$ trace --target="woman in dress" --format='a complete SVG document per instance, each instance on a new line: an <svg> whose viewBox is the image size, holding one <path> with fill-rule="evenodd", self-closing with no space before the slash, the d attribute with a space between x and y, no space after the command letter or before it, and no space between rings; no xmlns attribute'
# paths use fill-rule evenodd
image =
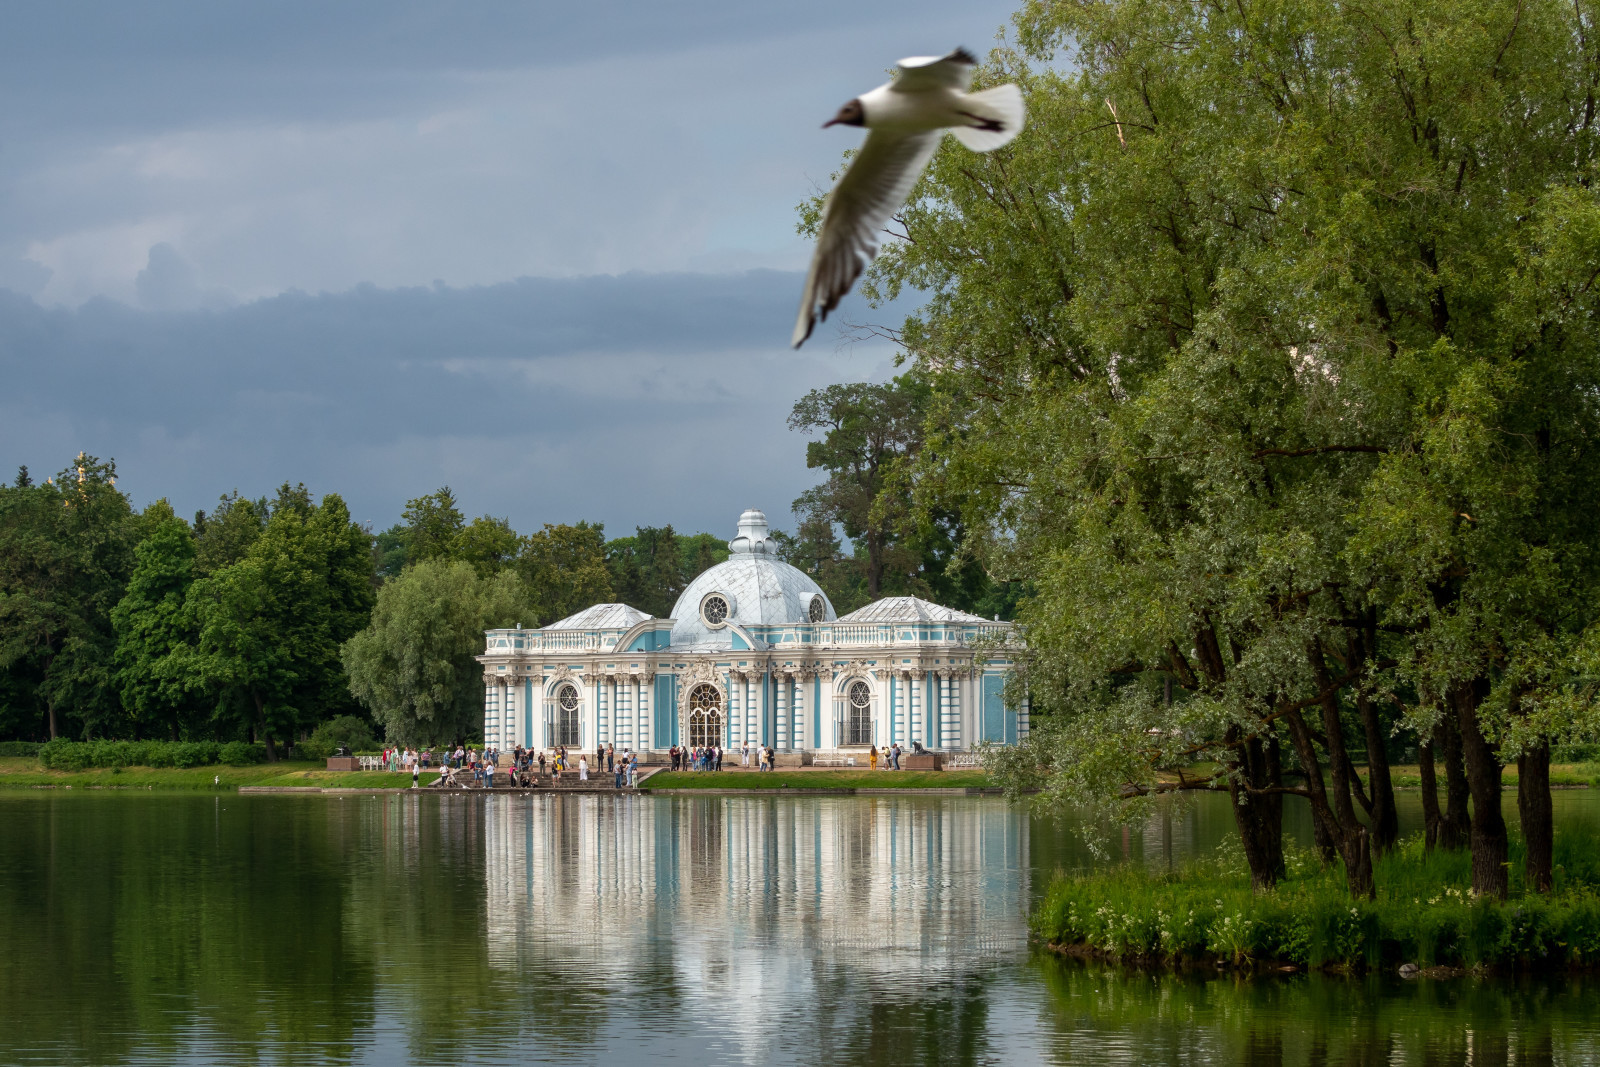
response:
<svg viewBox="0 0 1600 1067"><path fill-rule="evenodd" d="M580 755L578 764L579 776L580 781L588 781L588 765L586 755Z"/></svg>

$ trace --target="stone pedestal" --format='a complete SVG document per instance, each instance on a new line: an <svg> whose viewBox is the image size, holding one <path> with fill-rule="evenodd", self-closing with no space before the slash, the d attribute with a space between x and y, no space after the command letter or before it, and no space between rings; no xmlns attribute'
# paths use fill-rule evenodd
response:
<svg viewBox="0 0 1600 1067"><path fill-rule="evenodd" d="M915 754L904 754L901 758L902 769L910 771L933 771L942 769L940 755L933 753L919 755Z"/></svg>
<svg viewBox="0 0 1600 1067"><path fill-rule="evenodd" d="M334 771L355 771L360 770L360 762L358 757L328 757L327 762L327 770Z"/></svg>

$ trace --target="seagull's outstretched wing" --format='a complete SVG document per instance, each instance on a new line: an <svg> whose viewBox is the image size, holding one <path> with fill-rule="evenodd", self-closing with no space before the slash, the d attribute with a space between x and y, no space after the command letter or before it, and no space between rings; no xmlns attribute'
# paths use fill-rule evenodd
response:
<svg viewBox="0 0 1600 1067"><path fill-rule="evenodd" d="M894 91L913 92L942 88L965 92L970 85L976 66L976 59L963 48L959 48L944 57L909 57L899 61L897 73L890 86Z"/></svg>
<svg viewBox="0 0 1600 1067"><path fill-rule="evenodd" d="M824 320L878 252L882 228L905 201L939 144L944 130L913 134L888 133L880 130L872 131L825 203L820 233L806 280L792 343L797 349L810 335L820 315Z"/></svg>

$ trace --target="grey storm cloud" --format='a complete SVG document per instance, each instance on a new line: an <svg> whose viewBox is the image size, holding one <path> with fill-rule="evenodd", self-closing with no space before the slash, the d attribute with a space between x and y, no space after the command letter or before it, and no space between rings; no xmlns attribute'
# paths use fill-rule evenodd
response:
<svg viewBox="0 0 1600 1067"><path fill-rule="evenodd" d="M162 495L186 513L235 488L256 495L288 479L347 496L359 517L387 526L411 497L449 483L473 512L509 516L520 528L581 518L721 530L743 507L762 506L781 524L789 502L816 479L784 419L795 399L817 385L892 373L891 352L882 344L835 350L826 331L796 354L784 347L809 249L795 231L795 205L824 187L857 136L819 124L902 55L986 45L1015 0L835 0L756 4L743 0L460 0L288 0L254 5L185 0L0 4L0 397L0 462L53 472L80 450L118 459L123 484L141 503ZM857 303L844 317L894 324L906 309L865 310Z"/></svg>
<svg viewBox="0 0 1600 1067"><path fill-rule="evenodd" d="M801 277L791 272L755 271L723 275L663 274L517 281L474 288L357 289L339 294L290 293L219 311L152 312L97 298L75 309L49 308L0 290L0 361L8 381L0 407L0 457L42 472L58 469L79 449L117 459L124 485L140 503L164 495L186 513L234 488L256 495L287 479L345 495L361 517L387 526L405 499L450 483L472 511L508 516L521 528L588 517L622 527L663 522L719 529L745 506L763 506L781 523L790 501L815 478L804 468L804 442L783 425L790 405L810 387L887 372L887 351L867 349L840 355L823 342L798 355L783 347Z"/></svg>

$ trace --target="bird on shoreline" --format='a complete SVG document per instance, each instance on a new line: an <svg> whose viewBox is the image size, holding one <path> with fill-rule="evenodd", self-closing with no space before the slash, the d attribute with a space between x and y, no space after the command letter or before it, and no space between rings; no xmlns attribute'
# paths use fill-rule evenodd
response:
<svg viewBox="0 0 1600 1067"><path fill-rule="evenodd" d="M879 250L881 230L910 193L948 129L968 150L987 152L1011 142L1024 125L1025 111L1020 88L1010 83L976 93L967 92L978 61L962 47L943 57L911 57L900 61L894 80L846 103L824 127L836 125L861 126L869 131L865 142L825 202L817 243L806 280L791 345L798 349L810 335L816 324L835 308Z"/></svg>

